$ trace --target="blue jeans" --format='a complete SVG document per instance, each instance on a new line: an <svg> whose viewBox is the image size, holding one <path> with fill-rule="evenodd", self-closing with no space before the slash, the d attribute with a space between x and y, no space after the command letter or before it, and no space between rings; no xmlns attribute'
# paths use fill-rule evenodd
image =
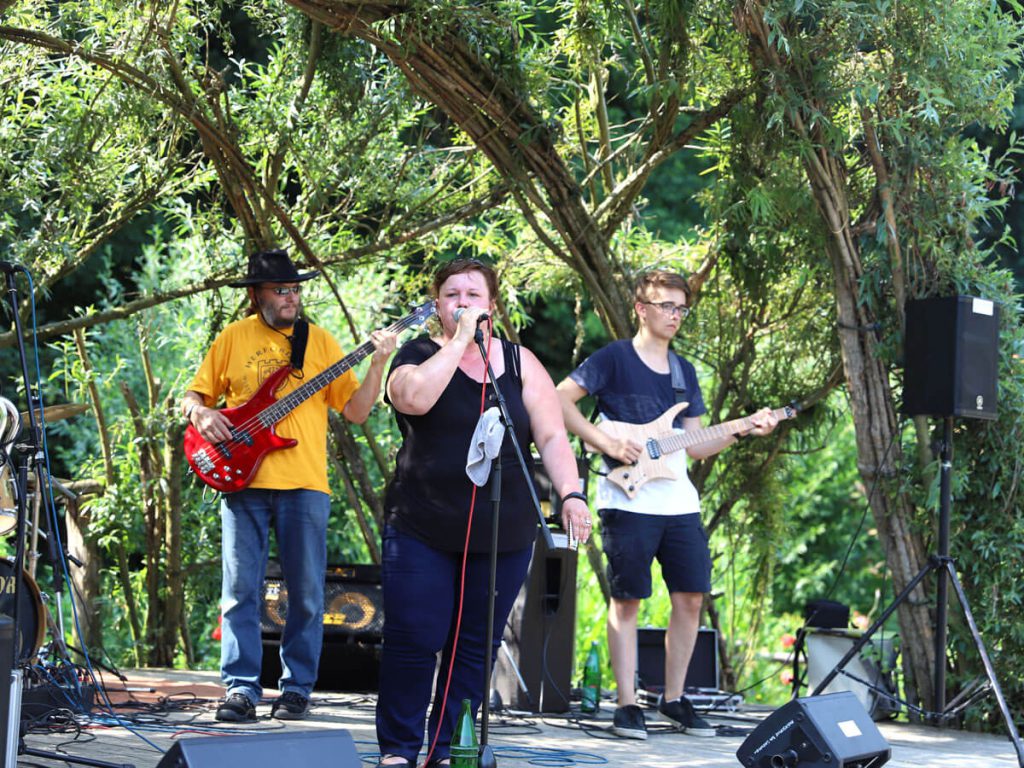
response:
<svg viewBox="0 0 1024 768"><path fill-rule="evenodd" d="M450 661L456 621L462 554L438 550L387 525L383 534L382 581L385 619L376 724L380 752L415 760L423 742L425 714L430 701L437 651L442 652L427 737L432 741L437 730ZM470 554L467 564L462 622L445 713L432 759L446 759L463 699L471 699L474 714L482 698L489 582L489 554ZM533 547L498 554L492 661L499 648L506 620L525 578Z"/></svg>
<svg viewBox="0 0 1024 768"><path fill-rule="evenodd" d="M329 496L321 492L303 489L285 490L248 489L224 496L221 507L223 568L221 609L223 616L221 655L221 676L229 694L242 693L255 705L263 695L260 681L262 650L260 620L262 593L269 547L269 529L273 525L284 579L288 592L288 611L280 649L282 672L278 688L310 697L316 679L322 643L324 578L326 570L326 535L330 506Z"/></svg>

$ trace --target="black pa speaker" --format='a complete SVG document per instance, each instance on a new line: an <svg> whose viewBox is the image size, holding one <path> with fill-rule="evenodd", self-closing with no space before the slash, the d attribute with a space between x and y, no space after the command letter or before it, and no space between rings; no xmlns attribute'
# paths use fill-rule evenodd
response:
<svg viewBox="0 0 1024 768"><path fill-rule="evenodd" d="M177 741L158 763L157 768L224 768L231 765L262 766L276 765L315 766L329 765L333 768L361 768L361 762L351 735L346 730L332 730L195 738L188 738Z"/></svg>
<svg viewBox="0 0 1024 768"><path fill-rule="evenodd" d="M954 296L907 301L906 305L905 372L902 411L910 415L995 419L997 401L999 308L992 301L970 296Z"/></svg>
<svg viewBox="0 0 1024 768"><path fill-rule="evenodd" d="M505 703L517 709L534 712L565 712L569 710L575 636L577 552L561 548L548 550L543 538L539 533L528 574L510 614L503 636L503 645L496 662L492 684Z"/></svg>
<svg viewBox="0 0 1024 768"><path fill-rule="evenodd" d="M740 763L748 768L877 768L888 762L891 756L890 747L853 693L841 692L793 700L771 714L747 737L736 753Z"/></svg>

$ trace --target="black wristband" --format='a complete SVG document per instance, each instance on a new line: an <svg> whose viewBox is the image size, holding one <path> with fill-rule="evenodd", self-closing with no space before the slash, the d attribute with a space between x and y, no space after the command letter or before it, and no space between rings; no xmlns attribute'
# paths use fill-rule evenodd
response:
<svg viewBox="0 0 1024 768"><path fill-rule="evenodd" d="M563 506L565 502L570 499L578 499L582 501L586 504L589 504L588 500L585 494L579 491L575 491L568 493L561 498L561 503Z"/></svg>
<svg viewBox="0 0 1024 768"><path fill-rule="evenodd" d="M738 433L733 433L733 437L738 441L739 441L747 436L746 434Z"/></svg>

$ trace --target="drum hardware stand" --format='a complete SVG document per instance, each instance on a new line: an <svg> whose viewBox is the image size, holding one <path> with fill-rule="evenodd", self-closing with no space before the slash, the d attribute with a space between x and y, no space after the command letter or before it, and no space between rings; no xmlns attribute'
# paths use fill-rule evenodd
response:
<svg viewBox="0 0 1024 768"><path fill-rule="evenodd" d="M17 670L12 676L12 688L17 687L19 708L21 684L19 662L21 651L19 625L19 600L23 580L19 577L23 570L25 559L26 498L30 465L35 469L37 482L37 494L42 494L48 510L53 509L48 484L44 484L46 463L42 445L42 433L36 418L37 411L42 412L41 395L33 391L28 367L24 336L19 311L18 295L14 277L15 270L29 274L25 267L0 260L0 269L4 274L19 355L28 408L29 427L27 444L16 446L22 454L17 473L17 516L15 558L12 582L12 617L14 636L10 669ZM124 764L117 764L26 747L20 731L20 711L18 719L7 734L8 742L4 747L4 763L0 768L15 768L14 762L8 765L10 755L14 752L12 742L17 743L17 754L21 754L103 768L125 768ZM55 583L60 584L62 570L54 552L53 536L48 538L53 559ZM9 719L13 721L15 707L11 705Z"/></svg>
<svg viewBox="0 0 1024 768"><path fill-rule="evenodd" d="M937 724L941 724L949 712L945 701L947 617L947 575L956 595L987 676L990 689L995 697L1017 755L1018 765L1024 768L1024 747L996 675L956 570L955 561L950 555L950 528L952 445L953 417L948 415L944 420L943 438L940 444L940 504L938 550L873 624L853 644L832 670L827 674L809 695L819 695L869 641L871 637L909 596L922 580L932 572L936 572L936 615L934 687L935 691L935 711L925 714ZM962 695L950 703L952 707Z"/></svg>

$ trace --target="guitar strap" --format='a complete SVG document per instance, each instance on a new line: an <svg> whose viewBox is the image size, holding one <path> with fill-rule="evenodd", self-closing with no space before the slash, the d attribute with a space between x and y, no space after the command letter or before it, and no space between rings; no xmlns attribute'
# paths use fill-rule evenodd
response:
<svg viewBox="0 0 1024 768"><path fill-rule="evenodd" d="M291 343L291 352L290 365L293 370L301 374L304 362L304 358L308 340L309 330L309 324L304 318L300 318L294 323L293 332L289 339Z"/></svg>
<svg viewBox="0 0 1024 768"><path fill-rule="evenodd" d="M677 404L686 400L686 390L681 362L675 353L669 350L669 359L671 375L671 384L675 397L675 403Z"/></svg>

